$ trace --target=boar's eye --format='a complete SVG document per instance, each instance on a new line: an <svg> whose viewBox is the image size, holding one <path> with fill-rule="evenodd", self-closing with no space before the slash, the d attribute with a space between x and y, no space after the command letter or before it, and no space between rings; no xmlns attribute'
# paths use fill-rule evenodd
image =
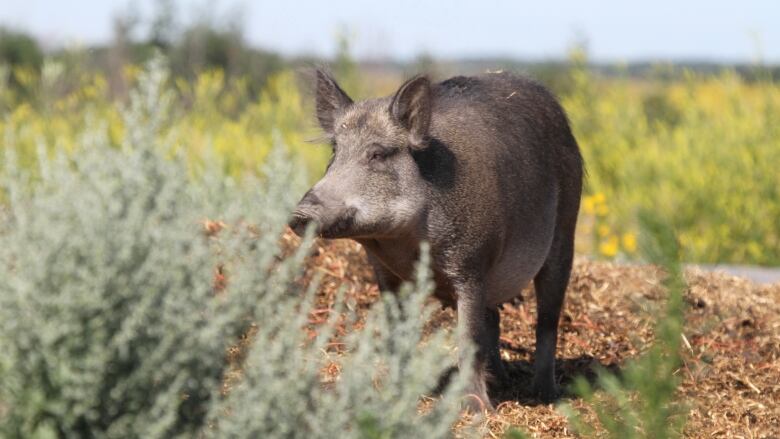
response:
<svg viewBox="0 0 780 439"><path fill-rule="evenodd" d="M395 149L391 148L387 148L377 144L374 144L369 147L367 152L367 156L370 162L379 162L383 161L394 153Z"/></svg>

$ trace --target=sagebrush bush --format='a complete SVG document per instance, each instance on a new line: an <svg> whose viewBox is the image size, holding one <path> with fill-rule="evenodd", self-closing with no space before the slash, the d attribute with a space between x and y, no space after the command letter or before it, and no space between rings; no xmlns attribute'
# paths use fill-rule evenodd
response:
<svg viewBox="0 0 780 439"><path fill-rule="evenodd" d="M8 133L0 178L0 353L0 436L12 438L45 437L366 437L408 436L445 437L458 414L458 397L464 383L458 377L426 417L416 414L420 396L430 391L441 373L451 365L444 332L435 332L423 343L419 332L429 313L423 304L432 282L425 275L398 300L387 298L366 316L366 329L348 339L348 355L332 359L321 350L333 327L326 324L317 339L307 344L303 329L315 284L307 296L298 285L308 240L288 258L277 243L302 181L295 164L279 147L274 150L261 179L238 184L223 174L221 164L208 165L194 177L182 157L169 157L177 138L164 126L170 115L171 97L164 85L168 78L159 58L143 73L123 115L126 135L114 145L106 122L95 118L81 135L78 153L52 155L41 138L35 168L19 164L13 135ZM244 364L231 364L226 351L256 322L257 329ZM332 360L343 364L338 381L324 386L319 369ZM227 370L242 366L243 378L226 394L222 391ZM226 225L216 237L204 233L202 222L208 218L220 219ZM216 289L213 276L218 265L227 275L227 283Z"/></svg>
<svg viewBox="0 0 780 439"><path fill-rule="evenodd" d="M199 231L201 219L218 213L225 203L208 191L228 193L226 181L217 189L191 183L182 165L162 158L156 136L169 99L158 91L165 74L160 68L150 70L125 115L133 131L120 151L106 146L105 132L96 127L83 137L85 152L70 160L61 154L51 159L41 147L38 172L30 173L18 167L16 159L9 153L2 174L7 203L0 243L2 348L9 368L2 377L1 400L8 410L1 428L8 437L58 436L63 437L167 437L197 432L219 385L225 365L225 346L246 330L255 309L248 294L234 294L228 300L215 298L211 278L217 259L211 244Z"/></svg>
<svg viewBox="0 0 780 439"><path fill-rule="evenodd" d="M290 318L301 305L300 301L280 298L278 307L264 309L242 380L213 414L214 437L387 438L451 438L453 424L458 419L461 395L465 387L465 374L457 374L451 379L440 400L422 416L419 412L421 395L430 393L443 375L454 363L446 346L453 346L446 332L439 330L423 338L423 327L433 309L425 303L433 285L427 269L427 252L423 250L416 285L404 287L398 296L388 295L378 302L367 316L364 329L352 333L345 341L348 353L345 357L328 358L322 354L344 309L334 313L313 342L308 342L304 333L298 329L306 323L306 313L299 310L296 318ZM339 364L340 372L335 382L327 388L322 386L320 370L332 361ZM355 312L347 312L347 321L355 321Z"/></svg>

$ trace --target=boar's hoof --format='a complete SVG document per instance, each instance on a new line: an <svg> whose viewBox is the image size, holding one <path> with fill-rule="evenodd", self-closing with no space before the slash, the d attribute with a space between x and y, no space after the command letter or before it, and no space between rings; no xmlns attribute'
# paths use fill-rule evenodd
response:
<svg viewBox="0 0 780 439"><path fill-rule="evenodd" d="M485 393L481 397L474 393L470 393L465 395L464 399L462 401L462 409L467 411L473 414L481 414L485 412L492 412L494 409L489 399Z"/></svg>
<svg viewBox="0 0 780 439"><path fill-rule="evenodd" d="M487 388L486 383L482 374L477 374L477 376L473 377L464 397L463 404L464 408L469 410L474 413L481 413L485 411L493 411L493 407L487 392Z"/></svg>
<svg viewBox="0 0 780 439"><path fill-rule="evenodd" d="M558 386L554 384L550 385L538 385L535 383L533 387L533 391L534 397L538 398L538 400L545 404L549 404L554 402L559 399L562 394L561 390Z"/></svg>

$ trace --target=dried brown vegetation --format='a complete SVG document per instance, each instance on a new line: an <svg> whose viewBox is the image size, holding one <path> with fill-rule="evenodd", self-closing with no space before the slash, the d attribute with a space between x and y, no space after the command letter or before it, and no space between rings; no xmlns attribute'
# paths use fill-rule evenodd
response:
<svg viewBox="0 0 780 439"><path fill-rule="evenodd" d="M682 338L683 366L677 371L682 381L678 393L686 408L685 437L736 437L755 438L780 436L780 284L760 286L739 278L688 269L685 299L687 304L684 334ZM662 308L664 294L661 271L653 266L616 264L578 259L573 271L561 324L558 354L558 380L564 387L579 375L594 379L597 368L602 367L619 374L622 366L651 345L656 316ZM536 437L574 437L565 417L551 405L539 404L528 393L532 374L535 310L533 294L524 291L522 298L504 307L501 313L502 339L502 356L514 382L499 397L496 412L485 417L479 426L485 437L500 437L508 427L516 426ZM345 288L347 302L360 311L367 309L379 294L361 247L352 241L317 241L302 283L308 283L317 274L322 276L316 306L310 317L312 335L332 312L338 289ZM433 325L453 325L455 316L449 309L434 315ZM598 422L581 401L568 395L573 407L584 409L586 418ZM326 380L334 378L340 370L335 361L322 372ZM285 246L297 246L297 239L290 234L283 236ZM342 345L336 339L330 346L335 357L342 352ZM341 327L340 332L358 329ZM422 406L433 401L425 397Z"/></svg>

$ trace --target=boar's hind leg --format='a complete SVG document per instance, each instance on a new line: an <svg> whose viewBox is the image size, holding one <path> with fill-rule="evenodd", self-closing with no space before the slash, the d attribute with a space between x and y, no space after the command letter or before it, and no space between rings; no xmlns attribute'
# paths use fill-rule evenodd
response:
<svg viewBox="0 0 780 439"><path fill-rule="evenodd" d="M534 279L537 307L536 348L534 370L534 394L544 402L551 402L560 395L555 380L555 357L557 341L557 332L560 313L571 269L573 256L573 228L564 232L557 230L549 255L543 266Z"/></svg>

